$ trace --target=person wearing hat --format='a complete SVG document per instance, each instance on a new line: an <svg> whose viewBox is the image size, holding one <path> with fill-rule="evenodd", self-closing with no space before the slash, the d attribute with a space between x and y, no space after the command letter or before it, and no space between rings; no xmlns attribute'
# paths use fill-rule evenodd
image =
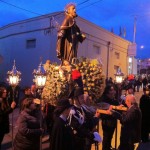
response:
<svg viewBox="0 0 150 150"><path fill-rule="evenodd" d="M94 114L93 112L87 104L89 103L89 98L88 94L84 94L83 88L79 87L77 87L76 89L75 87L73 94L70 95L70 97L72 97L74 101L74 106L70 113L69 118L69 124L73 130L74 135L75 149L78 150L91 150L91 144L95 142L93 141L99 142L103 141L102 140L99 134L94 129L98 123L99 121L99 113Z"/></svg>
<svg viewBox="0 0 150 150"><path fill-rule="evenodd" d="M71 128L68 124L67 118L69 114L70 110L72 106L69 101L68 99L60 99L62 100L58 100L56 108L54 111L55 116L54 120L54 124L52 130L50 141L50 150L74 150L73 137L73 133Z"/></svg>

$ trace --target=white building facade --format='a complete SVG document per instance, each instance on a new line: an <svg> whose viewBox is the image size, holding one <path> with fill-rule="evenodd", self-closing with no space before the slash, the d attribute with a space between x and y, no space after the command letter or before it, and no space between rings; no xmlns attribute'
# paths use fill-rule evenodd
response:
<svg viewBox="0 0 150 150"><path fill-rule="evenodd" d="M57 31L54 25L61 24L64 16L63 12L54 13L42 16L10 24L1 28L0 29L0 81L5 81L7 71L12 69L13 61L15 58L16 62L16 66L18 70L22 72L22 80L21 85L31 85L33 77L32 73L35 68L36 70L40 61L41 56L44 64L47 59L49 59L53 62L57 62L60 63L56 56L56 49ZM93 59L98 59L102 63L103 67L104 74L108 77L114 78L114 74L119 66L125 75L130 74L128 69L129 65L128 59L130 58L128 53L129 47L132 43L94 24L80 17L77 17L76 21L81 30L86 36L86 40L81 44L79 44L78 53L78 57L83 56ZM137 66L133 66L134 69Z"/></svg>
<svg viewBox="0 0 150 150"><path fill-rule="evenodd" d="M150 59L138 59L137 62L137 66L138 74L142 74L141 75L143 74L148 75L150 74Z"/></svg>

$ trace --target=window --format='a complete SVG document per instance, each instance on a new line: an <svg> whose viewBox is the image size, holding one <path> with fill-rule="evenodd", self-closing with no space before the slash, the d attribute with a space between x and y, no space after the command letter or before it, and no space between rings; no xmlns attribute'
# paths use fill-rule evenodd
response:
<svg viewBox="0 0 150 150"><path fill-rule="evenodd" d="M132 59L133 58L129 57L129 63L132 63Z"/></svg>
<svg viewBox="0 0 150 150"><path fill-rule="evenodd" d="M35 48L36 46L36 39L28 39L30 40L26 40L26 48Z"/></svg>
<svg viewBox="0 0 150 150"><path fill-rule="evenodd" d="M120 58L120 54L117 52L115 52L115 58L118 59Z"/></svg>
<svg viewBox="0 0 150 150"><path fill-rule="evenodd" d="M93 49L96 54L99 55L101 54L101 51L99 46L95 45L93 45Z"/></svg>

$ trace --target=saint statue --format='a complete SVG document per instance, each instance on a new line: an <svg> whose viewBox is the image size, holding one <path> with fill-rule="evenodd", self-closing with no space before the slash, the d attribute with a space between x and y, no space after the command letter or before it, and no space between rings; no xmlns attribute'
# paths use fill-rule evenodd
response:
<svg viewBox="0 0 150 150"><path fill-rule="evenodd" d="M57 42L56 49L57 53L57 57L63 62L65 60L69 61L71 64L72 59L77 57L77 53L78 45L79 41L81 44L85 38L86 38L84 34L82 34L80 30L75 21L75 19L77 16L76 11L76 7L74 3L70 3L66 5L65 10L65 17L61 26L58 32L57 39L58 37Z"/></svg>

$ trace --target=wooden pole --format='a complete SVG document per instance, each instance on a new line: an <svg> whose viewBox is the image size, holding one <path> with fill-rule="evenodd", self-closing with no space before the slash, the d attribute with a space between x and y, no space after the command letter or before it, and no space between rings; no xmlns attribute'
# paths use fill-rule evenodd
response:
<svg viewBox="0 0 150 150"><path fill-rule="evenodd" d="M12 150L14 149L13 145L14 137L14 114L12 110L12 119L11 117L12 121L11 119L12 127ZM14 96L15 92L15 88L16 87L12 86L12 98L13 98L12 100L14 103L15 99L15 94Z"/></svg>

